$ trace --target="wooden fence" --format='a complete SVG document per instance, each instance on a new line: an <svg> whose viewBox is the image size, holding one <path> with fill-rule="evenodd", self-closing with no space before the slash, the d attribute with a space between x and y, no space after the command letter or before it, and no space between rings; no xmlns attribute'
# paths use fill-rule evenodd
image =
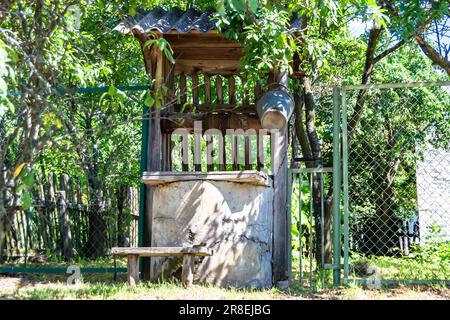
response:
<svg viewBox="0 0 450 320"><path fill-rule="evenodd" d="M44 257L58 257L68 260L74 257L89 257L90 246L89 239L90 228L96 228L91 219L92 207L89 203L87 189L78 178L71 178L64 174L59 176L54 174L44 175L37 174L33 194L33 204L32 209L28 211L18 208L11 230L6 239L6 256L11 260L23 256L26 250L30 259ZM101 191L100 207L96 209L104 226L103 239L104 254L108 254L109 250L112 246L137 246L138 240L138 222L139 208L138 189L126 186L112 187Z"/></svg>

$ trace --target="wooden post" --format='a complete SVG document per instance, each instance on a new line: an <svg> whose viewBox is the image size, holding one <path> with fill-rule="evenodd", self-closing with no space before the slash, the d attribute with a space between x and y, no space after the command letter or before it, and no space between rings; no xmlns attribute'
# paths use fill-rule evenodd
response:
<svg viewBox="0 0 450 320"><path fill-rule="evenodd" d="M187 287L191 287L193 283L194 273L194 264L195 260L194 259L194 255L190 254L183 255L182 279L182 283Z"/></svg>
<svg viewBox="0 0 450 320"><path fill-rule="evenodd" d="M273 275L274 285L280 281L284 281L288 279L288 255L287 234L286 195L287 197L287 151L288 147L287 126L279 130L275 130L271 132L271 146L272 168L272 172L274 179L273 207L274 217L273 234L274 238L273 257ZM287 86L287 73L281 73L277 74L271 74L268 83L278 83L285 86L279 86L280 90L284 90Z"/></svg>
<svg viewBox="0 0 450 320"><path fill-rule="evenodd" d="M192 74L192 93L193 103L194 105L198 105L199 103L199 78L197 73L193 73L195 74Z"/></svg>
<svg viewBox="0 0 450 320"><path fill-rule="evenodd" d="M128 282L130 286L135 287L139 282L139 262L138 255L127 255L127 276Z"/></svg>
<svg viewBox="0 0 450 320"><path fill-rule="evenodd" d="M72 260L73 252L73 248L71 231L68 212L66 200L66 191L58 191L56 194L56 200L58 216L60 228L60 232L62 243L62 256L68 261Z"/></svg>
<svg viewBox="0 0 450 320"><path fill-rule="evenodd" d="M232 74L228 78L228 88L229 104L234 104L236 103L235 90L235 80Z"/></svg>
<svg viewBox="0 0 450 320"><path fill-rule="evenodd" d="M206 74L204 74L204 80L205 98L205 102L206 104L210 104L211 102L211 86L210 75Z"/></svg>
<svg viewBox="0 0 450 320"><path fill-rule="evenodd" d="M145 67L148 78L151 85L150 92L154 97L165 82L166 69L165 57L163 53L154 45L150 47L145 47L145 42L148 40L145 36L139 39L141 43L141 47L143 51ZM160 123L160 113L156 103L150 107L151 116L149 120L148 137L148 144L147 163L146 165L147 171L161 171L161 149L162 139ZM146 186L145 213L143 219L143 246L151 246L152 222L153 192L153 188ZM150 258L144 258L142 261L142 276L145 280L150 278Z"/></svg>

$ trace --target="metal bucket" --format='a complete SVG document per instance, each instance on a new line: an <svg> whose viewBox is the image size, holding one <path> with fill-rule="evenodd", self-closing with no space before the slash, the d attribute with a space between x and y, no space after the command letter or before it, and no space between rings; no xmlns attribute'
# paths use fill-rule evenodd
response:
<svg viewBox="0 0 450 320"><path fill-rule="evenodd" d="M264 93L258 101L256 106L258 115L259 116L262 128L267 129L280 129L286 126L288 121L292 114L294 106L294 101L291 95L283 91L279 90L272 90Z"/></svg>

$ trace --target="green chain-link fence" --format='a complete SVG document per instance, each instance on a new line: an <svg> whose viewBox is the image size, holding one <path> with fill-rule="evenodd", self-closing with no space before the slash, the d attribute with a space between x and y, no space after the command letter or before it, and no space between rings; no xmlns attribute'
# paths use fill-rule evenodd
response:
<svg viewBox="0 0 450 320"><path fill-rule="evenodd" d="M450 82L437 83L415 83L341 87L343 145L344 271L344 280L378 284L393 282L420 283L445 282L450 280Z"/></svg>

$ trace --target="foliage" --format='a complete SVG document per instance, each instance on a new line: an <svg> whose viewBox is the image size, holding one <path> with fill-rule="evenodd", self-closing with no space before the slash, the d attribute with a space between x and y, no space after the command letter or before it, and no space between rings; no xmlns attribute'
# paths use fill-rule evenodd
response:
<svg viewBox="0 0 450 320"><path fill-rule="evenodd" d="M291 33L287 32L289 25L290 15L288 11L282 11L268 2L253 0L227 0L221 4L217 18L219 22L219 27L227 38L236 40L243 45L244 49L245 55L241 60L241 67L248 84L254 85L264 83L265 79L270 72L277 71L292 71L291 63L293 56L297 49L294 37Z"/></svg>

